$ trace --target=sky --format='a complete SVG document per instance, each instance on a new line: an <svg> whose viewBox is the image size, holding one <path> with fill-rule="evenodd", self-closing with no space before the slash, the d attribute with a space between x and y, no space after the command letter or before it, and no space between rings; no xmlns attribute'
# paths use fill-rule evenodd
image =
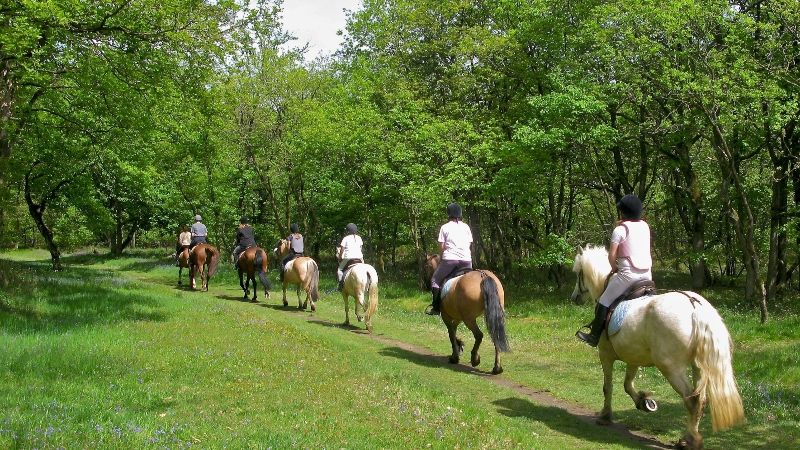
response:
<svg viewBox="0 0 800 450"><path fill-rule="evenodd" d="M343 9L354 10L360 8L361 0L284 0L282 17L285 30L299 39L292 41L292 46L300 47L307 42L309 46L306 58L313 59L321 54L330 55L337 49L343 40L342 36L337 36L337 30L344 30L346 17Z"/></svg>

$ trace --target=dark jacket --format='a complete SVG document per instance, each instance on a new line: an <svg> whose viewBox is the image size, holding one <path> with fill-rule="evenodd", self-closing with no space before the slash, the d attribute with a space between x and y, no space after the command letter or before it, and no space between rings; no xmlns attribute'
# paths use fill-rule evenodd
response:
<svg viewBox="0 0 800 450"><path fill-rule="evenodd" d="M236 236L236 244L245 248L249 247L256 246L256 243L254 235L254 231L252 227L248 225L237 229Z"/></svg>

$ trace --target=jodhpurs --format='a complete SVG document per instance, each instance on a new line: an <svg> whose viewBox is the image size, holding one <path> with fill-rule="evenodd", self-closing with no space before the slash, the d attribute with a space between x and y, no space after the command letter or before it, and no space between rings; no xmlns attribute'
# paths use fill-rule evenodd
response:
<svg viewBox="0 0 800 450"><path fill-rule="evenodd" d="M618 272L613 274L605 290L598 300L598 303L604 306L609 307L616 299L627 291L629 287L633 285L637 281L645 279L652 280L652 274L651 270L645 270L631 269Z"/></svg>
<svg viewBox="0 0 800 450"><path fill-rule="evenodd" d="M433 274L431 280L431 289L440 289L441 285L445 278L455 271L462 269L472 269L472 261L452 260L442 260Z"/></svg>

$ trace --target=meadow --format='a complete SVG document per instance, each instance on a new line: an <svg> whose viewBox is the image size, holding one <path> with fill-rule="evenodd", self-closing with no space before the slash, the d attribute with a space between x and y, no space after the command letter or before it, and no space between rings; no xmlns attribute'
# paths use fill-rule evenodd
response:
<svg viewBox="0 0 800 450"><path fill-rule="evenodd" d="M290 307L283 308L276 286L268 299L256 303L242 302L236 273L225 263L205 294L176 286L177 270L163 251L150 250L116 258L88 253L65 256L65 272L52 273L45 252L17 251L0 255L0 448L480 448L597 449L640 448L652 445L621 429L593 425L590 413L602 407L602 373L595 350L573 338L577 326L589 320L592 307L568 304L570 288L518 282L507 284L507 325L513 352L502 355L505 372L499 378L488 375L494 351L487 335L481 353L483 360L477 371L445 362L451 348L441 319L421 313L430 297L417 289L412 276L383 274L374 335L365 334L363 325L343 327L344 309L329 267L322 275L323 296L314 315L296 310L295 292L289 292ZM708 416L700 426L708 448L800 448L800 318L788 299L764 326L759 324L758 311L740 303L738 288L716 288L704 294L717 305L734 339L734 366L745 407L747 424L724 432L712 433ZM679 398L655 368L642 369L636 382L639 389L653 390L660 409L651 415L637 410L622 389L623 365L616 363L614 405L617 423L667 444L676 441L684 432L685 410ZM664 277L659 287L679 286L683 279ZM473 338L463 326L460 333L470 347ZM269 277L276 284L274 268Z"/></svg>

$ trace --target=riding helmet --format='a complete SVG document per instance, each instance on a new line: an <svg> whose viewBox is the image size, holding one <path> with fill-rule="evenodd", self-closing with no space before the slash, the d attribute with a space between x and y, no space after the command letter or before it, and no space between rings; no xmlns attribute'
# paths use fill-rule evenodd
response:
<svg viewBox="0 0 800 450"><path fill-rule="evenodd" d="M299 225L296 223L292 223L290 226L290 231L293 233L299 233Z"/></svg>
<svg viewBox="0 0 800 450"><path fill-rule="evenodd" d="M629 194L622 197L617 204L617 207L623 219L636 220L640 219L642 215L642 204L639 198L633 194Z"/></svg>
<svg viewBox="0 0 800 450"><path fill-rule="evenodd" d="M456 203L450 203L447 207L447 213L449 218L452 219L458 219L462 218L462 209L460 205Z"/></svg>
<svg viewBox="0 0 800 450"><path fill-rule="evenodd" d="M240 219L240 224L248 224L249 222L249 220L247 216L242 216Z"/></svg>
<svg viewBox="0 0 800 450"><path fill-rule="evenodd" d="M201 215L197 214L194 218L196 222L200 222L202 219Z"/></svg>
<svg viewBox="0 0 800 450"><path fill-rule="evenodd" d="M357 226L353 223L348 223L345 228L346 233L351 234L356 234L358 231Z"/></svg>

